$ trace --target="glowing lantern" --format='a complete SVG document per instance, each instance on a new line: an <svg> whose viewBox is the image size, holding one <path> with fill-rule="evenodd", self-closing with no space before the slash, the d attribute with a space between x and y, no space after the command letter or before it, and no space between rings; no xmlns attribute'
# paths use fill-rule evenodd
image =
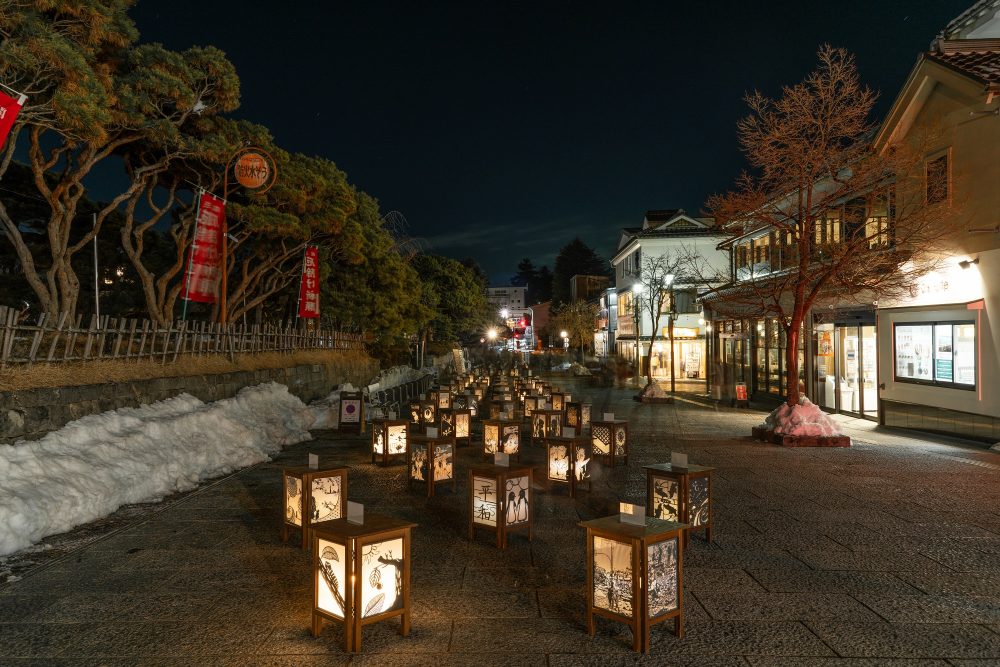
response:
<svg viewBox="0 0 1000 667"><path fill-rule="evenodd" d="M314 527L312 544L315 557L314 592L311 634L319 636L325 619L344 622L345 651L360 652L363 625L401 616L401 636L408 636L411 620L410 585L410 533L415 524L376 514L366 514L363 524L356 524L340 519Z"/></svg>
<svg viewBox="0 0 1000 667"><path fill-rule="evenodd" d="M617 461L624 461L627 465L628 459L628 425L626 420L613 420L611 421L592 421L591 426L591 435L594 451L594 456L604 459L610 467L614 467Z"/></svg>
<svg viewBox="0 0 1000 667"><path fill-rule="evenodd" d="M442 388L437 391L431 391L428 395L429 400L435 403L437 409L451 409L451 393L446 388Z"/></svg>
<svg viewBox="0 0 1000 667"><path fill-rule="evenodd" d="M507 420L483 420L484 445L483 450L484 456L492 458L495 453L505 453L520 460L520 445L521 433L520 424L515 421Z"/></svg>
<svg viewBox="0 0 1000 667"><path fill-rule="evenodd" d="M324 469L301 467L283 469L284 507L284 517L281 536L283 541L287 541L290 529L301 529L303 549L309 548L310 529L315 523L345 517L348 477L348 468L340 467Z"/></svg>
<svg viewBox="0 0 1000 667"><path fill-rule="evenodd" d="M684 539L686 544L691 532L704 531L706 540L711 542L712 522L712 474L715 468L692 465L682 468L668 463L645 465L647 473L647 497L646 510L648 516L666 520L678 521L688 526Z"/></svg>
<svg viewBox="0 0 1000 667"><path fill-rule="evenodd" d="M454 408L452 409L443 409L439 411L440 420L439 423L439 435L443 437L450 437L457 446L471 444L472 415L471 410L465 409Z"/></svg>
<svg viewBox="0 0 1000 667"><path fill-rule="evenodd" d="M591 418L591 405L578 402L569 402L565 403L566 423L567 426L575 428L578 433L582 433L590 426Z"/></svg>
<svg viewBox="0 0 1000 667"><path fill-rule="evenodd" d="M561 411L542 409L536 409L532 414L531 420L532 428L532 438L533 442L539 442L548 437L561 437L562 433L562 429L565 424L565 414Z"/></svg>
<svg viewBox="0 0 1000 667"><path fill-rule="evenodd" d="M679 544L684 526L678 523L647 518L644 526L625 523L616 515L579 523L586 529L587 607L586 616L588 635L595 635L594 615L626 623L632 630L633 650L648 653L650 646L650 628L654 624L673 619L675 636L683 637L682 551Z"/></svg>
<svg viewBox="0 0 1000 667"><path fill-rule="evenodd" d="M586 482L588 491L592 491L592 483L590 471L591 453L590 441L586 438L574 437L545 437L544 442L546 447L547 479L551 482L569 484L570 497L575 497L576 487Z"/></svg>
<svg viewBox="0 0 1000 667"><path fill-rule="evenodd" d="M558 411L563 411L565 408L565 404L569 396L561 392L557 392L553 391L551 394L552 409Z"/></svg>
<svg viewBox="0 0 1000 667"><path fill-rule="evenodd" d="M414 482L425 483L428 497L434 496L436 486L441 483L451 482L454 491L455 483L453 467L454 461L454 443L447 439L438 437L412 436L410 440L408 463L408 485L411 490Z"/></svg>
<svg viewBox="0 0 1000 667"><path fill-rule="evenodd" d="M407 437L408 421L396 419L372 419L372 462L385 466L389 465L391 457L406 457L407 447Z"/></svg>
<svg viewBox="0 0 1000 667"><path fill-rule="evenodd" d="M473 541L476 528L485 528L495 532L497 547L506 550L508 543L508 534L517 531L525 531L530 542L532 537L531 498L532 475L533 469L529 466L512 466L483 465L471 467L469 471L470 505L469 539Z"/></svg>
<svg viewBox="0 0 1000 667"><path fill-rule="evenodd" d="M538 409L539 401L538 397L534 396L525 396L523 400L523 408L525 417L530 417L533 412Z"/></svg>

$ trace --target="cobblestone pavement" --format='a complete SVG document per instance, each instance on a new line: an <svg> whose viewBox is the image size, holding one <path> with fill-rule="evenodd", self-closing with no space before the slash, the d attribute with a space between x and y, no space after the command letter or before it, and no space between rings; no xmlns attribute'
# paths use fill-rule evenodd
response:
<svg viewBox="0 0 1000 667"><path fill-rule="evenodd" d="M466 540L466 467L481 460L477 449L458 449L458 492L441 489L433 499L406 490L403 467L372 467L365 437L318 432L315 441L288 448L277 459L216 481L0 590L0 665L474 665L478 666L661 665L1000 665L1000 519L995 496L1000 455L853 425L856 444L850 449L783 449L745 437L762 413L714 408L690 397L669 405L639 405L626 390L572 388L575 395L590 394L595 415L611 411L630 420L632 445L629 466L596 470L594 489L571 500L563 488L537 494L534 542L514 534L507 552L497 551L484 531L474 543ZM598 619L596 638L586 636L584 621L584 538L576 522L616 512L618 500L644 503L644 464L668 460L671 448L689 453L691 462L714 467L714 544L695 537L684 554L686 637L675 639L671 622L654 627L649 657L631 652L629 629ZM350 495L367 509L415 521L412 552L413 629L408 638L399 637L396 619L365 627L362 654L344 655L340 625L328 623L318 640L310 635L310 558L294 543L280 543L281 467L304 464L308 452L320 454L323 465L350 465ZM542 462L541 450L529 449L528 462Z"/></svg>

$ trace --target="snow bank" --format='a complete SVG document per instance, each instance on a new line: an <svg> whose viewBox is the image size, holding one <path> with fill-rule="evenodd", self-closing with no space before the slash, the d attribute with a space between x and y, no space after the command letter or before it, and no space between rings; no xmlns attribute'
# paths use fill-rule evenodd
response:
<svg viewBox="0 0 1000 667"><path fill-rule="evenodd" d="M769 414L761 426L780 435L807 436L837 436L842 434L836 423L824 412L807 398L802 396L798 405L792 406L784 403Z"/></svg>
<svg viewBox="0 0 1000 667"><path fill-rule="evenodd" d="M207 404L187 394L137 408L126 408L84 417L36 441L0 446L0 556L23 549L43 538L106 515L125 504L154 501L170 493L192 489L200 482L268 459L286 445L308 440L313 418L311 411L284 386L273 382L243 389L235 397Z"/></svg>
<svg viewBox="0 0 1000 667"><path fill-rule="evenodd" d="M575 362L570 365L571 372L575 376L588 376L592 375L589 369L581 364Z"/></svg>
<svg viewBox="0 0 1000 667"><path fill-rule="evenodd" d="M659 383L654 380L647 384L640 394L643 398L666 398L667 396L666 392L660 387Z"/></svg>

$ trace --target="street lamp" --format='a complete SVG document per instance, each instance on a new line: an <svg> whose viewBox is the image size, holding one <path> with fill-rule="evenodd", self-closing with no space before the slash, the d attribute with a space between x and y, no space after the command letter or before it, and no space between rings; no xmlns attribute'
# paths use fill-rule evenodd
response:
<svg viewBox="0 0 1000 667"><path fill-rule="evenodd" d="M562 330L560 333L561 338L563 339L564 349L568 349L569 345L568 333L566 330Z"/></svg>
<svg viewBox="0 0 1000 667"><path fill-rule="evenodd" d="M670 391L672 397L675 392L675 368L674 323L677 318L677 313L673 290L674 274L668 274L663 278L668 288L669 301L668 322L668 336L671 386Z"/></svg>
<svg viewBox="0 0 1000 667"><path fill-rule="evenodd" d="M644 286L639 282L632 284L634 319L635 339L636 361L636 384L638 387L641 368L641 362L639 342L641 331L640 306L640 299L639 295L643 292Z"/></svg>

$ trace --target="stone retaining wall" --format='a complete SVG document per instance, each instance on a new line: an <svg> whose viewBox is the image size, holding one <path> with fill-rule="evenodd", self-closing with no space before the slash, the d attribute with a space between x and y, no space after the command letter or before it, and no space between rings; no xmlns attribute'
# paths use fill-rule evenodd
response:
<svg viewBox="0 0 1000 667"><path fill-rule="evenodd" d="M207 402L233 397L244 387L272 381L288 386L291 393L307 403L327 395L338 385L348 380L333 365L312 364L285 368L233 372L224 374L171 377L103 384L48 388L0 393L0 442L9 444L20 439L35 440L75 419L85 416L125 407L135 407L187 393Z"/></svg>

